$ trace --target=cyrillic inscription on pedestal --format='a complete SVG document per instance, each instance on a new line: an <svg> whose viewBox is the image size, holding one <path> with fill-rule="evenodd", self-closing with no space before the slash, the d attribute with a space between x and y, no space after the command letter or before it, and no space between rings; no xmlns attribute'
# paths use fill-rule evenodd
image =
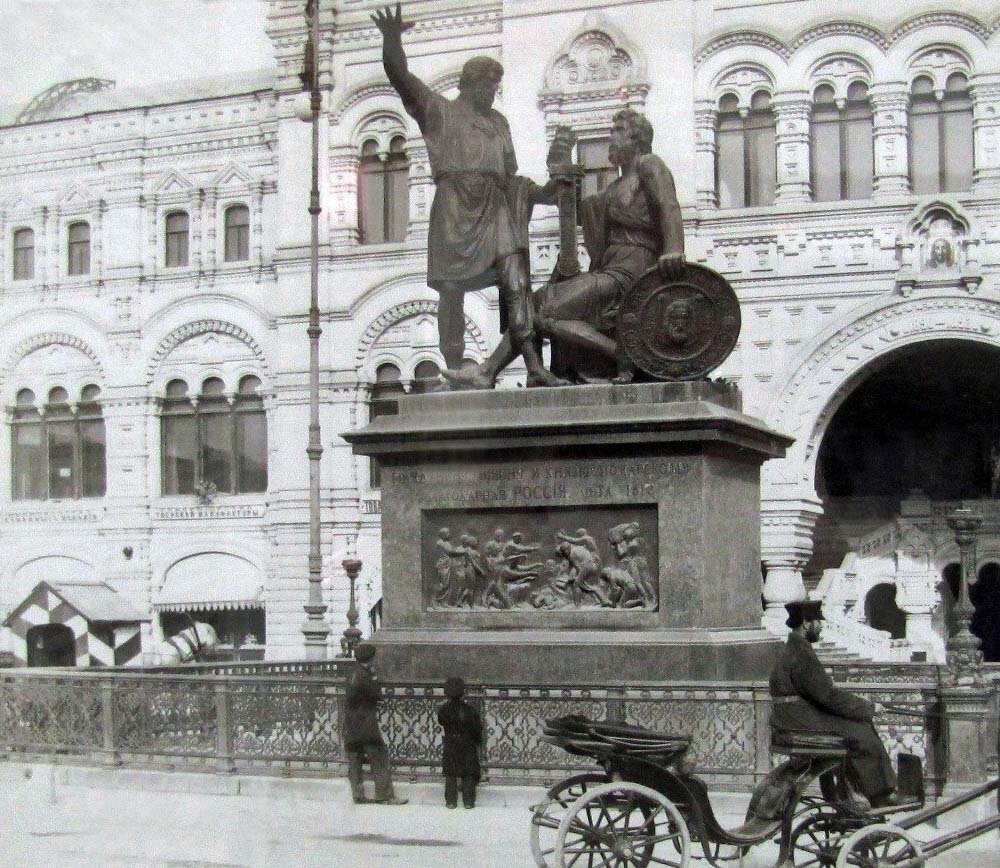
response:
<svg viewBox="0 0 1000 868"><path fill-rule="evenodd" d="M653 504L625 506L457 510L423 510L421 534L425 602L428 609L560 610L601 609L656 611L658 604L657 506Z"/></svg>

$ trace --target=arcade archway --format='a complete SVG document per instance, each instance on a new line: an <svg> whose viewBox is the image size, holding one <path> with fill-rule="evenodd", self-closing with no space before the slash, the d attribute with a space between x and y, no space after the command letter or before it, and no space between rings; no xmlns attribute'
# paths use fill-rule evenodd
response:
<svg viewBox="0 0 1000 868"><path fill-rule="evenodd" d="M838 567L854 541L898 516L902 498L921 491L932 501L951 501L989 496L991 487L991 448L998 445L1000 413L1000 349L963 340L935 340L909 345L879 359L837 410L820 444L816 469L816 489L823 502L824 514L815 528L813 556L806 570L807 581L818 579L824 568Z"/></svg>

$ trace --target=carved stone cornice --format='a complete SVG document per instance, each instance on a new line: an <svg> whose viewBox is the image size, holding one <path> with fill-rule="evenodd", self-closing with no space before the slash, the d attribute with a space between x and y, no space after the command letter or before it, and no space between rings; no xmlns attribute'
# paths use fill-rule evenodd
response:
<svg viewBox="0 0 1000 868"><path fill-rule="evenodd" d="M376 340L390 327L403 320L422 313L437 315L438 302L429 300L416 300L397 304L370 323L359 343L354 357L359 364L363 364ZM466 315L466 333L471 336L479 353L485 355L488 349L482 332L473 320Z"/></svg>
<svg viewBox="0 0 1000 868"><path fill-rule="evenodd" d="M808 27L786 41L758 30L746 29L723 34L713 37L696 51L694 58L695 69L715 55L734 47L754 46L763 48L786 60L803 47L825 38L849 36L862 39L869 42L884 52L917 30L930 27L947 27L963 30L974 35L984 42L1000 28L1000 16L988 25L971 15L958 12L944 11L919 14L907 19L887 33L861 21L839 20Z"/></svg>
<svg viewBox="0 0 1000 868"><path fill-rule="evenodd" d="M764 48L787 60L791 55L790 49L781 40L761 31L751 30L742 30L714 37L695 53L694 62L695 69L715 55L733 47L755 46Z"/></svg>
<svg viewBox="0 0 1000 868"><path fill-rule="evenodd" d="M35 335L22 341L7 353L3 369L0 374L6 375L28 354L41 348L55 344L67 346L79 351L90 359L99 370L103 378L104 373L99 357L89 344L76 336L61 332L47 332Z"/></svg>
<svg viewBox="0 0 1000 868"><path fill-rule="evenodd" d="M264 352L259 343L245 330L239 326L227 321L211 319L204 319L187 323L171 332L162 339L151 356L147 365L147 378L152 379L158 367L171 351L188 339L206 333L220 333L230 335L243 343L250 349L266 371L268 367Z"/></svg>

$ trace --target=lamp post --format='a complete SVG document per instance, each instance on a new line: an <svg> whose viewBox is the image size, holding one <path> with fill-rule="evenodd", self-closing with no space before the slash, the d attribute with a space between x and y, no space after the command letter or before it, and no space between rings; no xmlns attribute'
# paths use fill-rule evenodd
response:
<svg viewBox="0 0 1000 868"><path fill-rule="evenodd" d="M309 462L309 550L308 559L309 585L308 602L303 606L308 616L302 630L305 636L306 660L321 660L327 658L327 640L330 630L323 617L327 608L322 599L322 567L320 497L320 461L323 450L321 443L319 416L319 339L322 332L319 322L319 217L321 212L319 186L319 127L321 104L318 67L319 31L319 0L307 0L305 11L308 31L302 84L309 89L309 120L311 124L311 186L308 210L311 218L310 257L310 303L307 333L309 338L309 372L310 404L307 453Z"/></svg>
<svg viewBox="0 0 1000 868"><path fill-rule="evenodd" d="M342 650L342 657L347 658L353 657L354 648L360 641L362 637L362 632L357 626L359 615L356 605L355 586L363 562L358 559L346 559L341 562L350 582L350 594L347 615L349 625L343 632L343 637L340 641Z"/></svg>
<svg viewBox="0 0 1000 868"><path fill-rule="evenodd" d="M947 519L948 524L955 534L955 540L959 547L961 564L958 598L953 612L957 625L955 632L948 638L946 656L949 678L954 684L977 684L982 678L981 667L983 656L980 650L980 639L970 632L970 624L974 611L969 594L969 584L976 577L976 536L983 518L966 507L954 511Z"/></svg>

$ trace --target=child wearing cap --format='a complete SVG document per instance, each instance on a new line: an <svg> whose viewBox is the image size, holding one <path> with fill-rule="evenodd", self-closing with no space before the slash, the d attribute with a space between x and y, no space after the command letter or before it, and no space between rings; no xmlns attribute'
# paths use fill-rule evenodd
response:
<svg viewBox="0 0 1000 868"><path fill-rule="evenodd" d="M465 684L460 677L450 677L446 680L444 691L449 700L438 708L438 721L444 730L443 771L445 778L445 800L448 808L457 808L458 782L460 778L464 808L470 809L475 806L476 787L480 777L479 750L482 739L483 728L480 715L474 707L463 699Z"/></svg>

